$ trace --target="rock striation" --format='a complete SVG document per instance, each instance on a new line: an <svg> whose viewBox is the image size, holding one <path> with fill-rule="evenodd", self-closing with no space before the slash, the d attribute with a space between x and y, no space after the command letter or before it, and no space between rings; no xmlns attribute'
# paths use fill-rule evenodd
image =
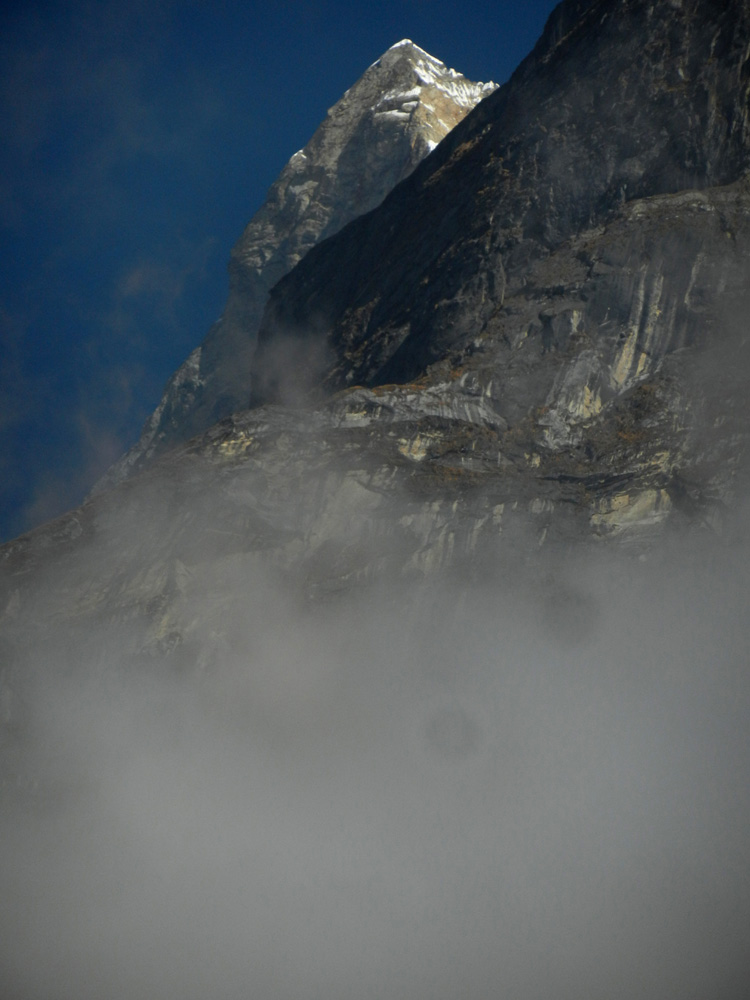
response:
<svg viewBox="0 0 750 1000"><path fill-rule="evenodd" d="M341 229L348 222L378 205L476 104L496 88L494 83L473 83L406 38L386 51L335 104L305 147L294 154L270 189L264 202L232 250L229 266L230 289L224 314L170 379L158 407L145 426L139 441L105 476L97 489L109 487L166 449L207 429L212 423L248 406L257 330L270 288L296 265L311 247Z"/></svg>

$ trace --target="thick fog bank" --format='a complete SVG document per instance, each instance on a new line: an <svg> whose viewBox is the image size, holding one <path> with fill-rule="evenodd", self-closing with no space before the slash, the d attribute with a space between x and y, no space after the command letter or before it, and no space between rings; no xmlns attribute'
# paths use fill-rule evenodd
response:
<svg viewBox="0 0 750 1000"><path fill-rule="evenodd" d="M746 545L739 544L688 551L676 545L641 561L606 553L569 555L476 587L380 588L303 611L261 579L235 580L237 602L210 659L140 660L131 653L138 641L124 625L29 653L15 721L4 741L0 946L1 996L10 1000L243 1000L523 998L739 999L749 979L747 944L750 910L748 774L750 770Z"/></svg>

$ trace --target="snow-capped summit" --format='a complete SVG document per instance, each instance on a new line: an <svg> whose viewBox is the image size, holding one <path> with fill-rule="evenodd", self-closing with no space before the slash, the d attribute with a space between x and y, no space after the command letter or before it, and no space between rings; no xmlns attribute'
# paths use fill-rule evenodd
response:
<svg viewBox="0 0 750 1000"><path fill-rule="evenodd" d="M474 83L455 70L448 67L440 60L424 50L409 39L403 39L387 50L382 57L373 64L370 69L393 65L399 60L406 59L412 64L418 87L434 87L441 91L461 107L472 108L484 97L497 88L494 82Z"/></svg>

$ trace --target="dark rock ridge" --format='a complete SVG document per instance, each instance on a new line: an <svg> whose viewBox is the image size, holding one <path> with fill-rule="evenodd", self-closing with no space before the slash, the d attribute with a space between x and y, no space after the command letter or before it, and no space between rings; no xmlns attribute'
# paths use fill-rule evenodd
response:
<svg viewBox="0 0 750 1000"><path fill-rule="evenodd" d="M496 91L378 211L355 221L340 237L323 245L274 289L260 332L256 402L284 399L286 371L294 366L293 356L276 346L285 338L304 342L308 355L322 359L311 382L331 392L359 382L367 385L412 379L450 350L487 334L508 310L505 300L527 284L529 267L575 235L611 220L626 204L649 196L729 184L743 176L748 164L750 66L747 47L749 7L744 3L598 1L586 4L562 4L550 20L542 39L508 84Z"/></svg>
<svg viewBox="0 0 750 1000"><path fill-rule="evenodd" d="M379 204L388 192L412 170L477 103L495 89L494 83L473 83L408 40L402 40L380 57L331 109L306 146L293 155L269 191L265 201L233 248L229 266L230 287L225 313L167 383L163 397L135 446L107 473L97 488L111 486L168 448L207 429L213 423L248 405L250 380L257 330L270 288L299 262L312 246L341 229L349 221Z"/></svg>

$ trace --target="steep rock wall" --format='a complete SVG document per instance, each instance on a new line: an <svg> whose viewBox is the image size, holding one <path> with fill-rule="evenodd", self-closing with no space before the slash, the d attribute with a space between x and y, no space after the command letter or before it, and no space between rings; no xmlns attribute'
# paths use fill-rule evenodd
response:
<svg viewBox="0 0 750 1000"><path fill-rule="evenodd" d="M274 289L260 332L256 402L284 398L286 373L295 367L295 350L305 351L309 388L322 384L326 389L411 379L448 350L475 337L503 306L506 293L524 282L530 264L576 234L614 216L622 204L649 196L732 183L745 173L749 153L748 102L750 92L749 5L741 0L725 4L597 0L576 19L580 4L562 4L535 49L510 80L458 127L435 155L392 193L380 210L361 218L315 252ZM570 18L571 26L560 41L560 24Z"/></svg>

